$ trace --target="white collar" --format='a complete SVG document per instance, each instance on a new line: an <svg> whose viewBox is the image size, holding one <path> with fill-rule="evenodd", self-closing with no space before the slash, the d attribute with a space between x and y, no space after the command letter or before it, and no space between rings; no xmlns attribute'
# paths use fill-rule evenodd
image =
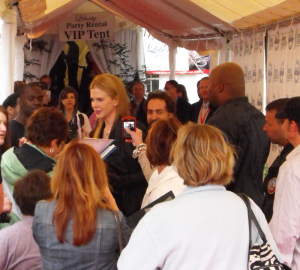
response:
<svg viewBox="0 0 300 270"><path fill-rule="evenodd" d="M289 160L293 158L300 153L300 145L299 145L295 148L287 155L286 160Z"/></svg>
<svg viewBox="0 0 300 270"><path fill-rule="evenodd" d="M146 191L146 194L152 192L157 186L166 181L176 177L180 177L177 172L177 171L176 167L172 166L166 166L161 172L159 175L157 168L152 174L149 181L148 187Z"/></svg>
<svg viewBox="0 0 300 270"><path fill-rule="evenodd" d="M200 186L196 187L188 186L183 190L183 192L178 195L178 197L186 194L198 192L209 191L226 191L226 188L224 186L220 185L203 185L205 186Z"/></svg>

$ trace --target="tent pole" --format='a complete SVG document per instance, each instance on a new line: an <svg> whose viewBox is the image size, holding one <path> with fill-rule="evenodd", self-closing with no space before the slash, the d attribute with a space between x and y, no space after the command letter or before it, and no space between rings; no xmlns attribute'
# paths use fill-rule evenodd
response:
<svg viewBox="0 0 300 270"><path fill-rule="evenodd" d="M17 25L16 20L17 14L15 10L8 9L2 17L3 22L2 29L1 41L0 52L0 72L1 76L0 85L0 103L2 104L5 99L12 93L14 92L14 74L15 52L15 41L17 30Z"/></svg>
<svg viewBox="0 0 300 270"><path fill-rule="evenodd" d="M169 68L170 72L169 79L171 80L175 80L176 64L177 46L173 40L169 44Z"/></svg>

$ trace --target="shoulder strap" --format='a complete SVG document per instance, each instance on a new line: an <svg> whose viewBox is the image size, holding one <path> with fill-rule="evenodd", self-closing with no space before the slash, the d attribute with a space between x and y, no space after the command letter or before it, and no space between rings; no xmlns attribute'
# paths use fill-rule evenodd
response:
<svg viewBox="0 0 300 270"><path fill-rule="evenodd" d="M114 217L116 221L117 227L118 237L119 243L119 247L120 253L121 253L123 249L123 245L122 236L120 222L119 217L115 210L111 209L111 210L113 213Z"/></svg>
<svg viewBox="0 0 300 270"><path fill-rule="evenodd" d="M245 203L247 207L248 213L249 225L251 225L251 219L254 223L258 231L260 236L263 241L263 242L267 242L266 237L258 222L256 217L251 208L250 200L249 199L245 194L241 193L239 194L237 194ZM251 235L251 226L250 227L250 237ZM251 237L250 239L250 245L251 243ZM252 245L251 246L252 248Z"/></svg>
<svg viewBox="0 0 300 270"><path fill-rule="evenodd" d="M249 234L249 252L252 246L252 240L251 223L251 215L250 210L251 208L250 203L248 198L245 194L241 193L236 194L243 200L246 205L247 209L248 220Z"/></svg>

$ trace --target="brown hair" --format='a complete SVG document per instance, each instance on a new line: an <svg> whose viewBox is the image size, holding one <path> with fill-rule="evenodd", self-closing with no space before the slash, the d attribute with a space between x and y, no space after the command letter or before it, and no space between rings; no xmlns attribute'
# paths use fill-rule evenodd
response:
<svg viewBox="0 0 300 270"><path fill-rule="evenodd" d="M90 86L90 89L98 88L105 92L109 97L118 99L117 111L117 115L116 120L119 116L123 117L126 116L130 116L129 109L128 98L127 93L121 79L114 75L106 73L103 73L103 74L96 76L93 80ZM97 126L94 135L95 138L98 138L99 136L103 121L97 121Z"/></svg>
<svg viewBox="0 0 300 270"><path fill-rule="evenodd" d="M160 165L170 165L169 158L172 146L177 138L177 132L182 125L180 121L173 117L172 117L167 120L159 119L154 123L150 131L146 140L147 147L146 154L149 161L151 165L155 166Z"/></svg>
<svg viewBox="0 0 300 270"><path fill-rule="evenodd" d="M59 96L59 101L58 108L60 111L64 111L64 106L62 102L62 100L66 99L68 94L73 93L75 98L74 112L75 111L76 113L78 106L78 94L76 90L72 87L67 87L63 89Z"/></svg>
<svg viewBox="0 0 300 270"><path fill-rule="evenodd" d="M289 100L289 98L281 98L283 99L278 99L271 102L267 105L265 109L269 112L275 109L276 113L283 110L286 105L286 104ZM276 122L277 120L278 124L283 124L284 120L285 119L277 119L276 117Z"/></svg>
<svg viewBox="0 0 300 270"><path fill-rule="evenodd" d="M11 147L10 137L9 133L8 116L7 110L2 106L0 104L0 112L4 114L6 117L7 122L6 123L6 134L5 136L3 145L1 147L2 153L3 153Z"/></svg>
<svg viewBox="0 0 300 270"><path fill-rule="evenodd" d="M204 77L197 82L197 88L198 86L201 82L202 81L209 80L209 77Z"/></svg>
<svg viewBox="0 0 300 270"><path fill-rule="evenodd" d="M180 177L184 179L184 183L188 186L193 186L195 187L208 184L223 185L229 184L231 180L233 172L233 168L235 163L233 150L226 140L224 136L220 130L212 126L204 124L193 124L189 123L189 124L181 128L178 134L178 138L173 147L171 155L178 170Z"/></svg>
<svg viewBox="0 0 300 270"><path fill-rule="evenodd" d="M173 113L171 114L175 115L175 103L167 92L159 90L156 90L156 91L149 93L146 100L145 105L145 111L147 111L147 106L150 100L153 99L157 99L164 100L166 104L166 109L168 113Z"/></svg>
<svg viewBox="0 0 300 270"><path fill-rule="evenodd" d="M34 216L35 207L38 201L42 200L46 200L52 198L52 195L50 185L50 178L44 171L38 170L33 170L23 177L14 184L14 189L13 196L23 215L27 215Z"/></svg>
<svg viewBox="0 0 300 270"><path fill-rule="evenodd" d="M28 120L26 127L26 131L27 139L32 143L38 146L50 147L52 140L57 139L57 145L60 145L64 141L65 141L69 133L68 124L62 112L55 108L42 107L35 112Z"/></svg>
<svg viewBox="0 0 300 270"><path fill-rule="evenodd" d="M72 219L74 224L73 231L73 245L78 246L88 243L93 237L95 233L97 224L97 212L98 208L108 209L104 196L105 191L108 187L108 182L106 172L105 165L99 155L91 146L74 141L65 147L59 159L51 181L51 187L54 198L57 202L53 216L53 221L56 225L56 232L59 242L63 243L65 234L69 220Z"/></svg>

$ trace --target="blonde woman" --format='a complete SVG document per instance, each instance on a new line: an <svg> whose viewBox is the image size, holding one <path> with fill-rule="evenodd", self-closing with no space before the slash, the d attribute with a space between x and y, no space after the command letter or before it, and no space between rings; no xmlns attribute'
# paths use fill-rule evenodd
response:
<svg viewBox="0 0 300 270"><path fill-rule="evenodd" d="M179 174L188 187L172 201L160 204L152 208L139 223L133 233L127 246L123 251L118 262L118 269L141 269L145 270L164 269L233 270L246 270L248 261L249 231L247 209L245 203L235 194L226 190L224 186L228 184L232 178L234 163L233 151L224 138L220 130L211 126L190 124L179 129L178 138L171 152L174 162ZM278 258L281 258L263 213L255 203L251 200L251 206L256 217L267 237L269 243ZM252 230L252 243L262 243L257 231Z"/></svg>
<svg viewBox="0 0 300 270"><path fill-rule="evenodd" d="M113 75L105 73L95 77L90 86L91 105L96 115L98 124L91 134L91 138L114 139L117 150L106 159L108 166L109 183L112 188L113 195L119 208L126 217L139 210L147 187L147 183L137 159L132 158L132 153L135 147L130 143L126 142L122 137L122 117L129 116L128 97L122 81L117 77ZM143 137L146 138L146 130L143 124L137 122L137 127L143 131Z"/></svg>
<svg viewBox="0 0 300 270"><path fill-rule="evenodd" d="M118 209L108 187L105 165L96 151L90 146L76 142L71 142L63 151L59 159L53 176L51 180L51 188L53 195L53 200L39 202L36 207L32 228L34 237L39 247L42 259L43 269L54 269L58 270L63 269L116 269L116 262L119 252L119 246L117 226L114 214L110 209ZM128 240L128 231L123 217L121 213L117 212L120 222L124 245Z"/></svg>

